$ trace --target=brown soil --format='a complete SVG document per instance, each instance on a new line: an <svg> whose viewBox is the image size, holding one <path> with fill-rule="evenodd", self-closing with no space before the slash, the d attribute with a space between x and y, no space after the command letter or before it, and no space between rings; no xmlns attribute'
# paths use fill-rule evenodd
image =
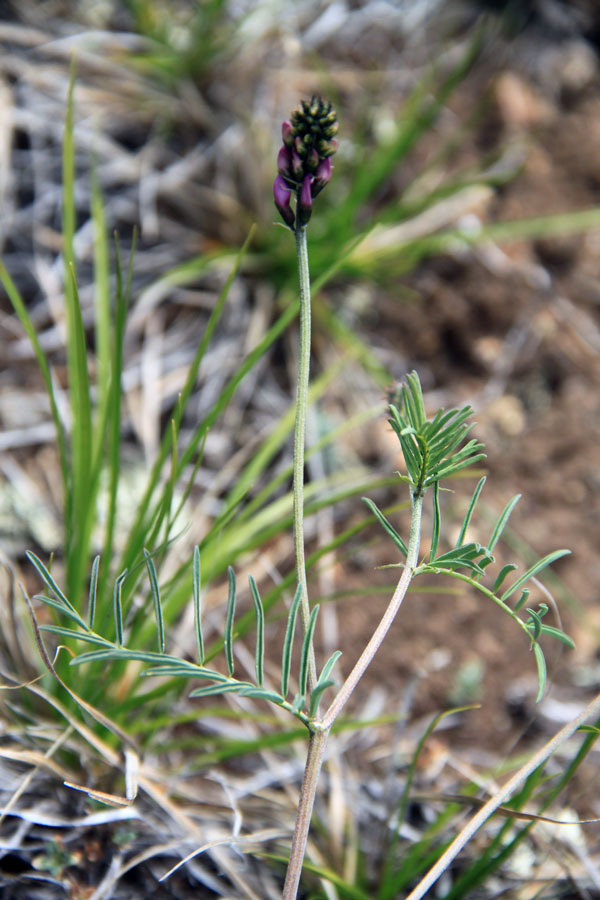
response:
<svg viewBox="0 0 600 900"><path fill-rule="evenodd" d="M552 568L559 580L550 582L565 627L578 643L574 654L558 645L548 647L553 696L583 699L580 682L597 689L600 618L597 607L600 566L598 561L600 396L600 288L600 237L598 231L481 248L476 254L442 257L424 264L405 281L418 299L406 304L391 296L381 298L373 343L393 347L418 370L425 385L451 405L473 404L478 424L475 434L486 443L488 481L482 498L489 513L497 515L515 492L523 495L511 519L515 549L507 558L518 562L563 546L573 553ZM477 594L409 596L385 645L366 678L370 686L385 685L400 703L407 684L420 672L413 712L432 714L454 702L478 700L482 708L462 716L452 742L508 752L535 711L535 663L524 640L503 612ZM514 71L494 77L493 102L473 141L481 146L493 126L495 141L508 141L517 129L529 148L521 174L496 193L484 213L484 222L497 222L593 207L600 200L600 165L598 153L598 74L566 108ZM349 659L385 603L384 599L365 603L361 599L344 611L342 633ZM459 488L447 506L459 517L475 480ZM394 561L392 546L376 551L379 564ZM472 537L483 540L491 525L478 524ZM458 102L469 106L469 84ZM374 576L389 584L389 569ZM522 103L528 108L525 123L519 117ZM475 681L460 689L470 670ZM531 603L546 599L533 591Z"/></svg>

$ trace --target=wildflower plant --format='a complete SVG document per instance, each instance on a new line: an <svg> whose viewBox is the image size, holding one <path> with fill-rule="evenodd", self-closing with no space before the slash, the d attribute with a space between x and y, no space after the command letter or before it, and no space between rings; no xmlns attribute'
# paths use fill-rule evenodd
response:
<svg viewBox="0 0 600 900"><path fill-rule="evenodd" d="M570 637L544 621L548 605L526 606L532 581L543 569L570 552L564 548L551 552L520 574L513 563L496 570L494 551L519 497L511 499L492 528L486 544L469 540L468 532L486 481L482 477L475 487L453 546L445 550L439 497L442 484L485 460L484 447L472 434L471 407L439 411L429 418L417 372L409 374L389 405L389 423L398 439L406 470L397 479L408 490L411 515L406 541L371 499L365 498L366 506L389 537L395 556L389 564L400 569L397 585L381 619L349 674L337 686L333 674L341 654L339 649L318 666L313 641L319 607L310 603L304 549L304 461L310 351L310 286L306 233L314 200L330 180L338 126L336 112L329 103L315 96L303 103L282 126L283 145L278 153L278 172L273 188L275 204L286 226L294 232L297 247L300 295L300 342L294 442L293 479L295 570L297 584L289 610L281 654L280 681L276 688L265 682L265 606L253 576L248 580L255 621L255 680L240 679L236 674L235 657L237 581L233 568L229 566L223 647L224 665L210 665L205 646L202 616L202 553L196 546L191 563L196 660L168 654L160 583L152 547L142 550L153 602L156 630L156 649L152 651L133 646L131 621L124 612L121 594L126 571L114 580L111 636L96 629L95 614L100 562L96 557L91 574L87 616L78 611L56 582L46 565L31 552L29 556L46 588L38 597L70 623L33 625L41 643L41 631L92 645L90 649L73 657L71 666L109 661L145 663L141 676L199 680L203 683L189 694L192 698L231 693L267 701L283 709L306 727L308 740L307 758L283 891L283 900L294 900L298 892L314 801L326 745L332 728L388 632L414 579L424 574L439 575L461 581L500 607L515 623L534 652L538 674L538 700L543 694L547 676L541 639L552 637L572 647ZM427 554L421 554L424 503L428 502L432 512ZM298 667L292 678L292 658L299 617L303 627Z"/></svg>

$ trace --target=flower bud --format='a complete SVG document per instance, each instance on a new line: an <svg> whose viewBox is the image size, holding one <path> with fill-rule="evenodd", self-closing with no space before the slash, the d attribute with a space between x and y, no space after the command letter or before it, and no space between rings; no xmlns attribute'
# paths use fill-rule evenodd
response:
<svg viewBox="0 0 600 900"><path fill-rule="evenodd" d="M308 173L304 178L297 207L298 219L300 225L306 225L311 217L312 209L311 177Z"/></svg>
<svg viewBox="0 0 600 900"><path fill-rule="evenodd" d="M328 157L320 162L315 172L313 182L311 188L313 198L317 196L330 180L332 172L332 166L330 158Z"/></svg>
<svg viewBox="0 0 600 900"><path fill-rule="evenodd" d="M292 161L291 152L286 146L282 146L278 154L277 163L278 172L282 175L287 175L291 173L291 165Z"/></svg>
<svg viewBox="0 0 600 900"><path fill-rule="evenodd" d="M283 142L285 146L289 147L293 146L294 140L293 128L290 122L286 120L282 124L282 136Z"/></svg>
<svg viewBox="0 0 600 900"><path fill-rule="evenodd" d="M281 174L279 174L274 181L273 187L274 201L277 208L284 221L290 228L294 229L295 219L294 214L290 206L290 198L291 192Z"/></svg>

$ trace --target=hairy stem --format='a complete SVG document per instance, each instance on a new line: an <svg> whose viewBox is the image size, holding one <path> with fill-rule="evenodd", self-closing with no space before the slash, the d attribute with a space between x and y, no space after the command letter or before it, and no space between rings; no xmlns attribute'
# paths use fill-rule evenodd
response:
<svg viewBox="0 0 600 900"><path fill-rule="evenodd" d="M282 896L282 900L296 900L311 821L312 812L326 744L329 732L318 729L311 732L299 802L286 877Z"/></svg>
<svg viewBox="0 0 600 900"><path fill-rule="evenodd" d="M421 520L423 500L423 494L419 492L412 495L412 515L406 564L389 604L381 620L350 674L347 678L333 701L321 720L321 726L329 730L356 687L359 681L374 657L396 616L405 596L413 576L413 570L417 567L421 530Z"/></svg>
<svg viewBox="0 0 600 900"><path fill-rule="evenodd" d="M412 514L406 564L388 607L365 649L324 716L312 721L311 734L300 799L282 900L295 900L297 893L308 836L312 811L325 747L332 725L351 695L374 656L388 631L400 607L417 566L420 542L423 495L420 491L412 494Z"/></svg>
<svg viewBox="0 0 600 900"><path fill-rule="evenodd" d="M305 561L304 536L304 463L311 340L311 306L310 281L306 233L306 227L298 226L295 231L298 264L300 305L300 340L294 440L293 475L293 504L295 557L297 582L301 587L301 616L305 632L310 618L310 609ZM308 684L311 690L316 683L316 667L314 651L312 645L309 652Z"/></svg>

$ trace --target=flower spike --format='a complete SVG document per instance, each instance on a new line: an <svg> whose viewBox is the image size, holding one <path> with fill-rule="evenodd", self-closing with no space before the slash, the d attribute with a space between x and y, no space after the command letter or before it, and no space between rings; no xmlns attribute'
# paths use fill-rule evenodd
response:
<svg viewBox="0 0 600 900"><path fill-rule="evenodd" d="M314 95L310 101L301 101L300 107L292 113L291 118L282 123L282 136L283 144L279 151L277 160L278 174L274 184L274 196L275 204L286 225L292 229L305 227L311 217L313 200L324 188L330 180L332 171L331 156L336 152L338 143L334 136L338 129L337 115L331 104ZM290 199L293 194L296 200L296 214L291 210Z"/></svg>

